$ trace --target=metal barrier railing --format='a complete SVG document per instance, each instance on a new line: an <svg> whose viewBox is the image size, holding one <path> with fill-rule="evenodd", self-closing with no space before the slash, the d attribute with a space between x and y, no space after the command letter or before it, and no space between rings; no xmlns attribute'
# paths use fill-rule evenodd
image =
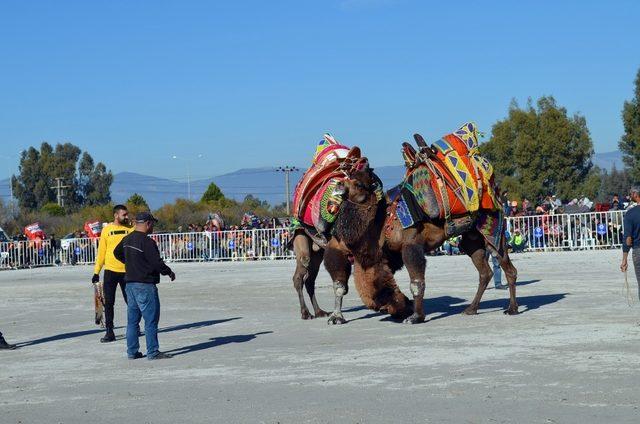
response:
<svg viewBox="0 0 640 424"><path fill-rule="evenodd" d="M574 214L541 215L533 216L511 217L507 218L507 235L513 235L517 229L524 239L527 250L539 251L560 250L584 250L602 248L617 248L622 246L624 229L623 224L624 211L611 211L607 212L594 212Z"/></svg>
<svg viewBox="0 0 640 424"><path fill-rule="evenodd" d="M287 259L295 258L293 252L286 247L290 233L288 228L271 228L267 229L235 230L214 232L201 232L154 234L149 236L155 240L162 256L167 262L186 261L241 261ZM519 231L524 242L523 249L533 251L581 250L621 247L623 240L623 223L624 211L611 211L573 214L565 214L510 217L506 219L507 238ZM0 269L23 268L58 265L77 265L90 264L95 262L98 240L85 238L63 240L60 246L52 247L50 240L0 242Z"/></svg>

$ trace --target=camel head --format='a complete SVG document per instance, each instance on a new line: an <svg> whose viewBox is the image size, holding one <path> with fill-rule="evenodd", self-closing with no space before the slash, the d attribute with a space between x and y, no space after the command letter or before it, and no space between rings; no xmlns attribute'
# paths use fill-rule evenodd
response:
<svg viewBox="0 0 640 424"><path fill-rule="evenodd" d="M374 169L370 167L367 157L357 157L345 162L346 165L343 170L347 178L343 182L343 191L342 198L356 204L365 204L376 203L382 199L383 195L382 186L382 182L374 172ZM355 146L352 150L356 149L359 154L359 149Z"/></svg>

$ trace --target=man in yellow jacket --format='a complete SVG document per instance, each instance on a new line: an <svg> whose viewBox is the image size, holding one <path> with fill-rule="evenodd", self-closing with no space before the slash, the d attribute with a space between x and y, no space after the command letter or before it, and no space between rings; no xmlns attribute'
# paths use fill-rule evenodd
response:
<svg viewBox="0 0 640 424"><path fill-rule="evenodd" d="M100 237L92 282L94 284L99 281L99 274L104 266L104 271L103 279L104 287L104 302L106 335L99 340L103 343L115 341L114 326L114 313L115 295L119 284L126 304L127 300L124 278L125 276L125 265L114 256L114 249L126 235L134 230L129 223L127 207L123 205L116 205L113 209L114 221L103 228Z"/></svg>

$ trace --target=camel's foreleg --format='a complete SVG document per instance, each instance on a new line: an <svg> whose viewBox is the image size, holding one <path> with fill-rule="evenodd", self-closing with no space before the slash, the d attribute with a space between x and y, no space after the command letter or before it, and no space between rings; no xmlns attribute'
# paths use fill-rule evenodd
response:
<svg viewBox="0 0 640 424"><path fill-rule="evenodd" d="M347 323L342 313L342 304L343 298L348 292L348 281L351 271L351 264L345 254L338 249L327 247L324 254L324 259L325 267L329 273L332 279L335 298L334 310L330 315L328 321L328 325L337 325Z"/></svg>

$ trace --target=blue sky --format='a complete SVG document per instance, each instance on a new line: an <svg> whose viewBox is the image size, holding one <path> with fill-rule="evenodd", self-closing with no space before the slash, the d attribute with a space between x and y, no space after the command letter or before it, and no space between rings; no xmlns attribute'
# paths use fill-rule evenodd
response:
<svg viewBox="0 0 640 424"><path fill-rule="evenodd" d="M432 140L472 119L487 133L496 120L504 118L512 98L525 105L527 98L550 94L570 111L585 114L597 152L615 150L622 131L620 116L623 101L632 97L634 77L640 65L640 1L602 1L472 2L435 2L398 0L253 1L3 1L0 5L0 179L16 171L16 152L31 145L69 141L82 147L115 172L130 171L178 179L184 178L186 163L170 159L172 155L203 158L192 161L193 177L206 177L248 167L307 164L322 133L329 130L347 145L359 144L375 166L401 164L400 144L417 131Z"/></svg>

